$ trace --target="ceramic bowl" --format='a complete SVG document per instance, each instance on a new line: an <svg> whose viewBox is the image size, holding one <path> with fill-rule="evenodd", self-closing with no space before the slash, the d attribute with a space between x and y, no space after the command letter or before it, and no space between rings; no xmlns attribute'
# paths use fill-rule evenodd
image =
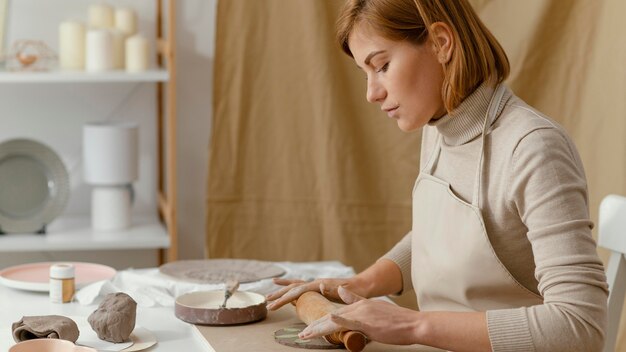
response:
<svg viewBox="0 0 626 352"><path fill-rule="evenodd" d="M267 315L266 300L264 296L258 293L242 291L236 291L228 301L225 308L220 307L224 299L224 290L216 290L212 291L202 291L189 293L177 297L175 304L175 314L177 318L189 323L203 325L231 325L248 323L258 321L264 319Z"/></svg>
<svg viewBox="0 0 626 352"><path fill-rule="evenodd" d="M47 338L27 340L16 344L9 349L9 352L97 352L95 349L83 346L78 346L71 342L66 340Z"/></svg>

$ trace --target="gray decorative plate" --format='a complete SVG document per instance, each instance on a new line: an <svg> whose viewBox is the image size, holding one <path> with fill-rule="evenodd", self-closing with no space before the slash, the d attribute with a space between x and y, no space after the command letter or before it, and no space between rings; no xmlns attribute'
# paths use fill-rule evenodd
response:
<svg viewBox="0 0 626 352"><path fill-rule="evenodd" d="M7 233L32 233L41 231L65 209L69 196L69 178L63 162L55 152L44 144L28 139L14 139L0 143L0 231Z"/></svg>
<svg viewBox="0 0 626 352"><path fill-rule="evenodd" d="M242 283L246 283L279 276L284 274L285 272L282 268L270 262L253 260L235 259L210 259L206 260L185 260L164 264L158 269L162 273L183 281L206 284L220 284L225 282L230 279L234 279Z"/></svg>

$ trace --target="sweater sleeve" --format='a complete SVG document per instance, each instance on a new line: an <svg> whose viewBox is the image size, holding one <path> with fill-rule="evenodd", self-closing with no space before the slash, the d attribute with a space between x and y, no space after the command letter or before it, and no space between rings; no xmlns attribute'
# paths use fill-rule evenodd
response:
<svg viewBox="0 0 626 352"><path fill-rule="evenodd" d="M395 294L399 295L408 290L412 290L411 267L411 232L409 232L388 252L378 260L385 259L393 261L400 269L402 275L403 287L401 291Z"/></svg>
<svg viewBox="0 0 626 352"><path fill-rule="evenodd" d="M516 210L527 229L527 235L532 247L536 267L535 276L538 281L538 289L544 300L543 305L513 309L487 311L487 321L490 340L494 351L600 351L603 345L606 323L608 288L603 265L596 252L596 245L591 233L593 225L589 218L586 180L581 162L573 144L557 127L534 130L521 139L512 155L508 189L508 202L512 211Z"/></svg>

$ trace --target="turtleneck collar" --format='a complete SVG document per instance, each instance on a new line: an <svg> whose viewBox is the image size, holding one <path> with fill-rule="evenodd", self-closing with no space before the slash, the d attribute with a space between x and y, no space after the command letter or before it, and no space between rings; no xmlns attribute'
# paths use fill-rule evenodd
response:
<svg viewBox="0 0 626 352"><path fill-rule="evenodd" d="M483 82L478 88L462 101L460 105L451 112L436 120L430 121L427 125L436 127L438 131L442 136L445 144L455 146L464 144L474 139L478 136L482 134L483 126L490 101L495 91L495 87L488 82ZM507 88L501 103L497 110L497 115L500 114L511 94Z"/></svg>

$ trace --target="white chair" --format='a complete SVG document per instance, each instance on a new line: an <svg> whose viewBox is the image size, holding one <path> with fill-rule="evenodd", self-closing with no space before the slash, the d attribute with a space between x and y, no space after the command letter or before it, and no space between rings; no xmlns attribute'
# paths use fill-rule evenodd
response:
<svg viewBox="0 0 626 352"><path fill-rule="evenodd" d="M626 197L615 195L609 195L602 200L599 210L599 237L598 242L599 246L609 249L611 253L607 269L607 278L610 292L608 302L608 327L605 342L604 352L614 352L618 333L619 324L626 292Z"/></svg>

